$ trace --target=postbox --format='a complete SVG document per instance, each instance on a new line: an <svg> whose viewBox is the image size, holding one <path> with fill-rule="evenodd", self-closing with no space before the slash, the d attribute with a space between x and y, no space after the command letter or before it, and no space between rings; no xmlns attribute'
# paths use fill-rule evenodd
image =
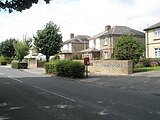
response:
<svg viewBox="0 0 160 120"><path fill-rule="evenodd" d="M90 65L89 57L85 57L84 60L84 65Z"/></svg>

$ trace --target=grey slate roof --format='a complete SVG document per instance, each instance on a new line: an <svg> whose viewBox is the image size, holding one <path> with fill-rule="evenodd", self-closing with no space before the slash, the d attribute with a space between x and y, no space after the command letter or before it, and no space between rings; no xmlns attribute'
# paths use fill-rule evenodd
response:
<svg viewBox="0 0 160 120"><path fill-rule="evenodd" d="M111 28L108 32L109 33L105 33L105 35L119 35L117 36L124 35L131 35L139 37L144 37L145 35L143 32L130 28L126 26L115 26Z"/></svg>
<svg viewBox="0 0 160 120"><path fill-rule="evenodd" d="M96 49L94 45L92 48L89 48L81 51L81 53L92 52L100 52L100 50Z"/></svg>
<svg viewBox="0 0 160 120"><path fill-rule="evenodd" d="M72 43L84 43L84 41L88 41L88 38L91 36L85 35L78 35L74 37L73 38L63 42L63 44Z"/></svg>
<svg viewBox="0 0 160 120"><path fill-rule="evenodd" d="M157 23L143 30L145 31L157 28L160 28L160 22Z"/></svg>
<svg viewBox="0 0 160 120"><path fill-rule="evenodd" d="M100 33L98 33L98 34L93 36L89 38L90 40L93 39L99 38L103 36L106 36L108 31L104 31Z"/></svg>

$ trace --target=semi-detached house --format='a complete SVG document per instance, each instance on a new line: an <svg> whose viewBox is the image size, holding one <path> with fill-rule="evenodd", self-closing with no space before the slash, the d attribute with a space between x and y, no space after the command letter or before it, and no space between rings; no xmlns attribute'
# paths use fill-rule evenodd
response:
<svg viewBox="0 0 160 120"><path fill-rule="evenodd" d="M114 45L116 41L120 36L125 35L131 35L137 38L137 40L143 44L145 44L145 34L143 32L130 28L126 26L116 26L110 27L112 26L108 25L106 26L105 27L105 31L102 32L94 36L89 39L89 49L88 49L81 51L83 53L83 57L87 56L85 55L89 56L90 59L98 59L96 58L105 59L111 59L111 58L113 51Z"/></svg>
<svg viewBox="0 0 160 120"><path fill-rule="evenodd" d="M145 36L146 48L146 58L160 58L160 22L159 22L155 24L150 26L151 27L149 27L145 29L144 28L145 34L146 38Z"/></svg>

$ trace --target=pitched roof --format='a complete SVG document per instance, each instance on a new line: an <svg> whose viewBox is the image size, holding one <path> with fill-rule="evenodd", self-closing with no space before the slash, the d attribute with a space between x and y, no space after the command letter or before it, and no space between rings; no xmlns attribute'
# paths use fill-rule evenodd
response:
<svg viewBox="0 0 160 120"><path fill-rule="evenodd" d="M143 30L145 31L157 28L160 28L160 22L157 23Z"/></svg>
<svg viewBox="0 0 160 120"><path fill-rule="evenodd" d="M94 45L92 48L86 49L81 51L81 53L90 52L100 52L100 50L96 49Z"/></svg>
<svg viewBox="0 0 160 120"><path fill-rule="evenodd" d="M88 38L91 36L85 35L78 35L74 37L73 38L63 42L63 44L72 43L84 43L84 41L88 41Z"/></svg>
<svg viewBox="0 0 160 120"><path fill-rule="evenodd" d="M93 36L88 39L92 40L90 39L95 39L103 36L107 36L106 35L108 31L104 31L99 33L98 34Z"/></svg>
<svg viewBox="0 0 160 120"><path fill-rule="evenodd" d="M111 28L106 34L107 35L131 35L135 36L144 37L145 35L143 32L130 28L126 26L115 26Z"/></svg>
<svg viewBox="0 0 160 120"><path fill-rule="evenodd" d="M70 54L72 53L68 50L64 50L58 53L62 54Z"/></svg>

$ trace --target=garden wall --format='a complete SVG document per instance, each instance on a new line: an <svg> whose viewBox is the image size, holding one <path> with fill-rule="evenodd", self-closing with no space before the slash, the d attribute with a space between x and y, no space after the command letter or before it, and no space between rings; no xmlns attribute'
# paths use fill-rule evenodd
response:
<svg viewBox="0 0 160 120"><path fill-rule="evenodd" d="M133 71L133 64L131 60L90 60L90 65L88 67L89 72L93 73L106 75L110 74L119 75L127 75L132 73Z"/></svg>

